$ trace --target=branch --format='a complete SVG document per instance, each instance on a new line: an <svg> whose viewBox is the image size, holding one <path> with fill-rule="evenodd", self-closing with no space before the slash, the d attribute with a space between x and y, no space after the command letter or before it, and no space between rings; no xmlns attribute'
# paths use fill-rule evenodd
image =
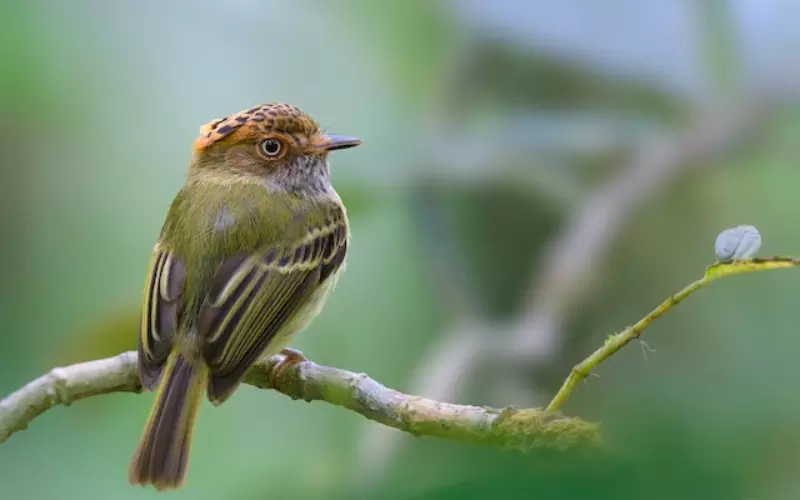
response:
<svg viewBox="0 0 800 500"><path fill-rule="evenodd" d="M284 358L281 354L255 364L244 381L259 388L276 390L295 399L323 401L352 410L371 420L416 436L432 436L467 442L481 442L519 451L541 448L567 449L581 445L599 446L602 442L598 424L587 422L538 409L504 409L452 404L404 394L386 387L366 375L316 364L309 361L287 365L274 377L275 368ZM115 392L142 392L136 371L137 352L129 351L113 357L54 369L0 401L0 444L16 432L24 429L40 414L56 405L67 405L86 397Z"/></svg>
<svg viewBox="0 0 800 500"><path fill-rule="evenodd" d="M695 292L717 280L724 277L754 272L795 267L800 266L800 258L774 257L772 258L757 258L728 262L719 262L709 267L703 277L695 281L667 299L642 319L618 333L610 335L603 346L573 368L570 374L547 407L546 411L558 411L573 393L580 381L585 379L600 364L633 340L639 338L644 330L654 321Z"/></svg>
<svg viewBox="0 0 800 500"><path fill-rule="evenodd" d="M576 211L564 230L551 244L532 281L534 285L529 292L529 305L513 327L513 334L502 354L501 362L516 359L525 366L529 366L532 360L543 359L552 354L557 340L563 337L562 326L565 316L582 300L616 240L617 236L629 218L634 215L641 205L675 180L684 171L713 165L709 160L739 144L755 131L769 109L762 98L754 97L735 108L710 112L698 112L685 132L677 137L645 143L634 154L630 165L588 197Z"/></svg>
<svg viewBox="0 0 800 500"><path fill-rule="evenodd" d="M259 361L247 375L245 382L262 389L274 389L294 399L325 401L351 410L371 420L416 436L432 436L467 442L484 443L522 452L542 448L568 449L581 445L600 446L602 442L598 424L562 416L557 412L569 398L581 380L585 379L597 366L635 339L654 321L695 292L723 277L768 270L800 267L800 258L774 257L718 262L707 268L705 275L669 298L635 324L609 337L603 346L575 367L546 409L504 409L452 404L406 394L387 388L366 375L320 365L307 361L288 365L276 373L275 369L286 357L278 355ZM0 401L0 444L15 432L25 429L30 422L45 411L59 404L66 405L86 397L115 392L142 392L136 371L137 353L130 351L114 357L55 369ZM734 256L756 252L760 243L760 235L738 228L722 233L717 243L717 255L728 255L732 249Z"/></svg>

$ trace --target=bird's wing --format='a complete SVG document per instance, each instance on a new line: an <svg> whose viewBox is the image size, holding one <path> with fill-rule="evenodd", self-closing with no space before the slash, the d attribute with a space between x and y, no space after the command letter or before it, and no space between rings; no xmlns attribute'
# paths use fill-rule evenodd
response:
<svg viewBox="0 0 800 500"><path fill-rule="evenodd" d="M247 370L258 358L284 327L307 302L318 286L342 265L347 248L348 231L345 213L339 205L331 203L319 206L291 222L309 230L291 232L299 236L283 239L279 238L251 254L239 254L228 259L218 268L208 298L200 310L198 333L204 340L203 356L210 369L211 377L208 389L209 399L216 404L221 403L235 390Z"/></svg>
<svg viewBox="0 0 800 500"><path fill-rule="evenodd" d="M153 251L149 264L143 302L138 348L138 363L141 383L144 387L153 390L159 382L162 367L168 356L172 345L172 340L178 325L179 299L183 290L186 273L185 263L157 244Z"/></svg>

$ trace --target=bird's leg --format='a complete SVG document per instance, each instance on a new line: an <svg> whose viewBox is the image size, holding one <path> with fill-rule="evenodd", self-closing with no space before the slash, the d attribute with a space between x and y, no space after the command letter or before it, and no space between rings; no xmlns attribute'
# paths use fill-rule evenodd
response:
<svg viewBox="0 0 800 500"><path fill-rule="evenodd" d="M271 378L273 383L279 379L284 370L293 365L308 361L308 358L299 350L291 348L284 348L279 352L285 357L273 368Z"/></svg>

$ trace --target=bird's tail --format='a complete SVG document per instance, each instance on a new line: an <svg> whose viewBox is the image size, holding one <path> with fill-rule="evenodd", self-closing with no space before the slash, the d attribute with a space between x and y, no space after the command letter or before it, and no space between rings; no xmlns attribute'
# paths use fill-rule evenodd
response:
<svg viewBox="0 0 800 500"><path fill-rule="evenodd" d="M203 363L193 363L176 351L168 358L151 412L142 437L129 468L129 480L131 484L152 485L158 490L174 489L180 487L184 480L188 462L194 425L208 380L208 369Z"/></svg>

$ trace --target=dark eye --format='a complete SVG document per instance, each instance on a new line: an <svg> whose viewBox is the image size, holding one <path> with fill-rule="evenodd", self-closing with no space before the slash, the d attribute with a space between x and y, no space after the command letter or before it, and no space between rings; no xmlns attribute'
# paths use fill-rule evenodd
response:
<svg viewBox="0 0 800 500"><path fill-rule="evenodd" d="M280 156L283 148L281 141L274 139L266 139L260 143L260 148L263 154L267 157L273 158Z"/></svg>

